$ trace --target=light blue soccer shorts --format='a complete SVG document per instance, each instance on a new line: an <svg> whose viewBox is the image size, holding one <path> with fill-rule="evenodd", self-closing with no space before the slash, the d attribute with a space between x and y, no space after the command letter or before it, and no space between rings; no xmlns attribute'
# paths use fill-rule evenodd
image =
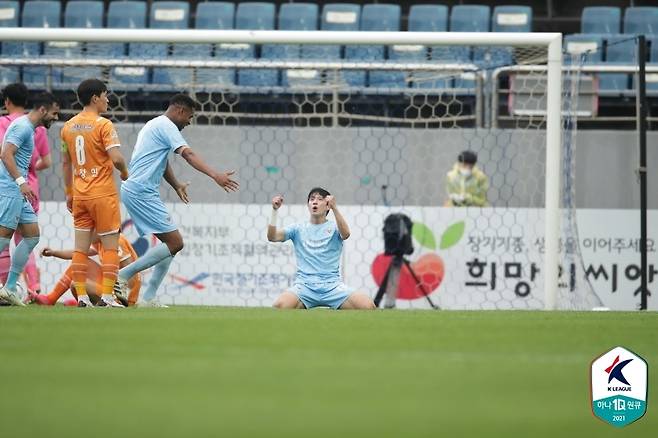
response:
<svg viewBox="0 0 658 438"><path fill-rule="evenodd" d="M121 187L121 199L127 210L138 232L142 236L152 234L168 233L174 231L178 228L173 222L171 217L160 197L158 193L150 194L141 193L137 194Z"/></svg>
<svg viewBox="0 0 658 438"><path fill-rule="evenodd" d="M0 196L0 226L14 230L17 229L18 224L28 224L37 223L38 219L30 203L23 198L19 198Z"/></svg>
<svg viewBox="0 0 658 438"><path fill-rule="evenodd" d="M295 293L307 309L320 306L327 306L337 310L345 302L354 291L353 289L341 282L304 283L296 282L292 288L292 292Z"/></svg>

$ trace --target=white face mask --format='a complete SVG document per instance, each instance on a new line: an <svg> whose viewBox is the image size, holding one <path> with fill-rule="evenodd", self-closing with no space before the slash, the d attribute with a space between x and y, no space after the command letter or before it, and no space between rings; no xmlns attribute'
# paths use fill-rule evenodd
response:
<svg viewBox="0 0 658 438"><path fill-rule="evenodd" d="M470 169L460 168L459 170L461 175L465 177L470 177L472 174L472 170Z"/></svg>

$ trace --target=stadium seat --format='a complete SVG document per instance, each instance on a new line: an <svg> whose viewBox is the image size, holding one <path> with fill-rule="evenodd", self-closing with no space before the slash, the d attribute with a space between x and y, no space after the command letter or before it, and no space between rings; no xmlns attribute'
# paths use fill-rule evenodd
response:
<svg viewBox="0 0 658 438"><path fill-rule="evenodd" d="M492 19L492 31L497 32L531 32L533 15L532 8L525 6L498 6L494 8ZM514 55L514 49L510 47L494 47L482 48L476 47L473 51L473 60L477 65L485 67L489 69L500 66L509 65L513 63Z"/></svg>
<svg viewBox="0 0 658 438"><path fill-rule="evenodd" d="M368 4L362 8L360 31L399 31L401 10L399 5L389 4ZM385 46L367 46L355 45L345 47L345 60L384 62L385 58ZM404 73L399 72L371 71L369 77L369 86L374 87L405 87ZM343 75L347 83L351 86L362 87L366 86L366 71L346 71Z"/></svg>
<svg viewBox="0 0 658 438"><path fill-rule="evenodd" d="M189 28L189 3L182 1L159 1L151 5L149 23L149 27L153 29L185 29ZM169 89L174 90L186 85L190 85L189 69L169 68L153 68L153 84L157 84L160 89ZM169 50L168 44L164 43L147 43L139 45L131 43L130 53L147 58L167 58ZM191 58L193 53L189 53Z"/></svg>
<svg viewBox="0 0 658 438"><path fill-rule="evenodd" d="M22 27L35 27L56 28L60 27L61 4L59 1L41 0L35 0L24 3L22 17ZM23 81L28 87L42 89L47 86L48 67L23 67ZM22 52L20 56L27 57L37 57L41 55L41 43L37 42L27 42L22 44ZM60 80L55 71L50 75L54 83Z"/></svg>
<svg viewBox="0 0 658 438"><path fill-rule="evenodd" d="M195 27L197 29L234 29L235 7L233 3L225 2L206 2L197 4ZM202 89L222 87L235 84L235 69L197 69L196 83L201 85ZM209 44L205 45L201 44L187 46L194 46L193 52L200 57L211 56L213 52L213 45ZM231 49L227 50L222 49L223 43L214 48L216 58L231 58L234 53ZM178 52L181 45L174 45L174 56L178 56Z"/></svg>
<svg viewBox="0 0 658 438"><path fill-rule="evenodd" d="M581 33L592 34L617 34L621 32L621 9L617 7L598 7L594 6L583 8L581 19Z"/></svg>
<svg viewBox="0 0 658 438"><path fill-rule="evenodd" d="M146 25L146 4L140 1L112 1L109 5L107 16L107 27L118 29L131 29L144 28ZM87 55L93 57L120 58L125 56L126 52L126 45L123 43L87 43Z"/></svg>
<svg viewBox="0 0 658 438"><path fill-rule="evenodd" d="M298 31L318 30L318 21L319 9L317 5L312 3L288 3L281 5L279 12L278 25L278 30L300 30ZM321 73L316 70L283 70L281 77L281 85L286 86L307 85L319 83ZM263 47L263 57L277 59L300 59L303 46L297 45L267 45Z"/></svg>
<svg viewBox="0 0 658 438"><path fill-rule="evenodd" d="M604 49L603 44L603 38L601 35L589 34L573 34L565 37L563 47L566 53L573 56L575 60L572 60L568 57L565 58L565 63L568 64L581 62L581 57L584 64L599 64L603 62L603 53Z"/></svg>
<svg viewBox="0 0 658 438"><path fill-rule="evenodd" d="M359 31L361 11L361 6L357 4L343 3L329 3L323 7L321 19L320 29L326 31ZM325 60L337 60L341 58L342 47L338 45L323 45L321 46L306 46L302 47L302 58L306 59Z"/></svg>
<svg viewBox="0 0 658 438"><path fill-rule="evenodd" d="M65 27L74 28L103 28L103 1L77 0L68 2L65 9ZM88 78L98 78L102 76L102 68L98 67L65 67L61 69L61 81L54 81L53 88L64 89L76 87L79 82ZM47 56L52 56L66 58L83 57L84 43L80 42L52 42L45 45L44 51Z"/></svg>
<svg viewBox="0 0 658 438"><path fill-rule="evenodd" d="M636 65L637 60L636 53L636 41L627 35L621 35L607 36L605 38L607 43L606 47L605 64ZM599 90L609 92L625 91L629 89L629 85L630 75L626 73L603 73L599 75Z"/></svg>
<svg viewBox="0 0 658 438"><path fill-rule="evenodd" d="M452 7L450 21L450 31L457 32L486 32L490 31L490 10L489 6L479 5L460 5ZM453 47L438 51L442 59L448 58L453 62L470 63L472 58L471 50L467 47ZM472 74L467 73L454 80L454 88L467 89L472 90L475 86L475 81L471 78ZM433 48L433 57L437 55ZM441 53L445 50L447 53Z"/></svg>
<svg viewBox="0 0 658 438"><path fill-rule="evenodd" d="M625 9L624 22L624 34L637 34L654 35L658 34L658 7L630 7Z"/></svg>
<svg viewBox="0 0 658 438"><path fill-rule="evenodd" d="M448 30L448 7L443 5L412 5L409 11L408 24L408 31L417 32L444 32Z"/></svg>
<svg viewBox="0 0 658 438"><path fill-rule="evenodd" d="M19 3L16 1L0 1L0 27L17 27L19 22ZM10 83L16 82L20 79L19 67L8 67L2 66L0 69L0 86L4 86ZM3 56L14 56L22 52L22 47L21 43L13 42L0 42L0 49Z"/></svg>
<svg viewBox="0 0 658 438"><path fill-rule="evenodd" d="M448 30L448 10L447 6L439 5L414 5L410 7L408 22L408 31L417 32L444 32ZM429 48L425 46L393 46L389 51L389 58L395 60L407 60L413 62L419 62L430 59ZM412 86L416 88L449 88L453 85L450 79L437 78L440 74L436 72L421 72L412 73Z"/></svg>
<svg viewBox="0 0 658 438"><path fill-rule="evenodd" d="M243 2L238 5L236 13L236 29L253 30L275 30L275 6L273 3L257 2ZM268 87L279 85L278 71L273 69L243 69L238 71L238 84L243 86L256 87ZM241 59L248 59L256 57L256 50L254 46L250 45L236 45L233 49L241 51L235 56Z"/></svg>
<svg viewBox="0 0 658 438"><path fill-rule="evenodd" d="M479 5L457 5L452 8L450 19L450 30L454 32L486 32L490 31L490 10L489 6Z"/></svg>
<svg viewBox="0 0 658 438"><path fill-rule="evenodd" d="M139 1L125 1L121 0L111 2L109 6L107 18L107 27L121 29L140 29L146 27L146 3ZM110 83L113 88L120 89L135 88L144 83L147 73L147 69L140 67L117 67L112 70L110 77ZM125 45L122 43L94 43L90 52L90 44L87 45L89 56L104 56L121 58L125 56Z"/></svg>
<svg viewBox="0 0 658 438"><path fill-rule="evenodd" d="M492 24L492 31L497 32L531 32L532 28L533 12L531 7L527 6L496 6L493 11Z"/></svg>

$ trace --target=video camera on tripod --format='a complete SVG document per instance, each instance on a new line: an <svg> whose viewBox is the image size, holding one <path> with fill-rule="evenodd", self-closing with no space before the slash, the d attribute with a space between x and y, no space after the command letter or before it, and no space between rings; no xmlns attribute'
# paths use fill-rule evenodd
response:
<svg viewBox="0 0 658 438"><path fill-rule="evenodd" d="M432 308L439 309L429 297L429 293L425 287L421 282L412 268L410 262L403 256L412 254L414 250L412 238L412 231L413 223L409 217L402 213L394 213L386 217L384 221L383 234L385 251L385 255L392 256L392 259L374 300L374 304L378 307L385 293L386 297L385 308L394 308L398 290L400 274L403 264L407 267L416 284L420 289Z"/></svg>

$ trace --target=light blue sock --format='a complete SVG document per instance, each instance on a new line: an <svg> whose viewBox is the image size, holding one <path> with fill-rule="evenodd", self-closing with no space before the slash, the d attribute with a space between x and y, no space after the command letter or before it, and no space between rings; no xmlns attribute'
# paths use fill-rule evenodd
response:
<svg viewBox="0 0 658 438"><path fill-rule="evenodd" d="M10 243L11 239L11 238L0 237L0 252L4 251L5 247L6 249Z"/></svg>
<svg viewBox="0 0 658 438"><path fill-rule="evenodd" d="M148 282L147 287L143 295L143 300L150 300L154 299L157 291L169 269L174 257L170 256L162 260L155 265L153 272Z"/></svg>
<svg viewBox="0 0 658 438"><path fill-rule="evenodd" d="M163 243L160 243L148 250L144 255L140 257L134 262L121 269L118 274L119 278L126 281L139 272L143 271L155 265L164 259L172 256L167 245Z"/></svg>
<svg viewBox="0 0 658 438"><path fill-rule="evenodd" d="M16 290L16 283L28 260L30 254L39 242L39 237L25 237L17 246L13 255L9 273L6 284L7 289L14 291Z"/></svg>

